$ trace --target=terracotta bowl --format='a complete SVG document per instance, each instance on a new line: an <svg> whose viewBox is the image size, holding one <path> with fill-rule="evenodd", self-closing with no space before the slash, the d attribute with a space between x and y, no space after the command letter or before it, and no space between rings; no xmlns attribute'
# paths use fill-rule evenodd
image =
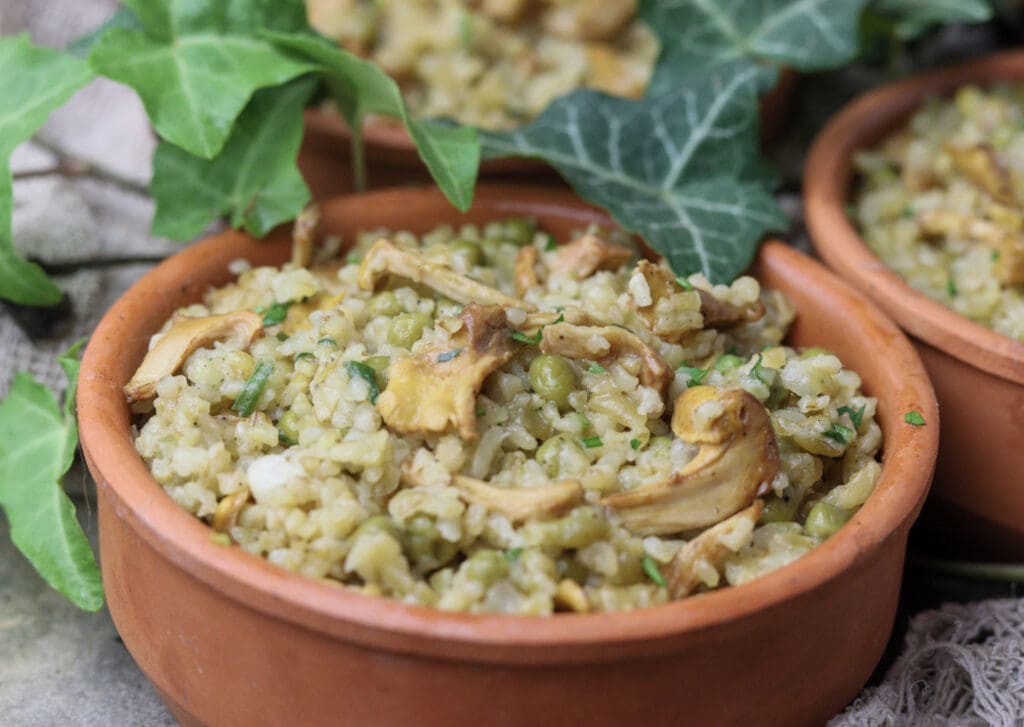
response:
<svg viewBox="0 0 1024 727"><path fill-rule="evenodd" d="M1024 345L973 322L912 288L870 251L843 210L855 180L851 156L859 149L871 146L899 127L928 97L950 93L966 83L988 83L1008 79L1024 80L1024 52L1016 51L910 78L877 89L848 104L822 131L811 149L805 172L804 196L807 224L816 249L832 268L889 313L911 335L932 379L943 410L943 426L935 485L920 527L926 547L949 555L1024 560L1024 489L1020 481L1024 468L1021 423L1024 419Z"/></svg>
<svg viewBox="0 0 1024 727"><path fill-rule="evenodd" d="M354 192L350 146L350 131L341 117L330 111L310 109L305 112L305 132L298 159L298 165L315 199L320 200ZM364 144L368 170L368 186L373 189L413 183L418 184L429 183L431 179L404 127L396 122L382 120L364 126ZM544 186L564 185L562 178L555 170L539 160L520 158L508 158L482 162L480 170L480 180ZM783 69L777 84L761 101L762 140L766 143L776 138L782 127L797 76L791 69Z"/></svg>
<svg viewBox="0 0 1024 727"><path fill-rule="evenodd" d="M177 718L187 725L316 724L567 724L662 723L792 725L821 723L845 705L862 686L883 653L897 605L907 535L927 492L936 450L939 419L933 393L917 355L898 329L865 299L813 261L777 242L765 245L756 269L763 282L788 293L801 312L790 339L793 344L829 346L863 376L866 391L879 398L878 414L884 434L884 469L874 495L839 533L798 562L750 584L634 612L533 617L453 614L358 594L276 568L239 548L215 545L206 526L174 504L152 478L131 444L131 420L121 391L145 352L148 339L174 309L229 281L228 262L242 256L257 264L279 264L289 257L288 234L280 231L261 243L234 231L209 238L170 258L140 280L105 314L84 355L78 401L83 449L98 486L101 562L110 611L125 644ZM321 207L326 231L350 238L360 228L390 226L423 232L440 222L484 221L510 215L532 215L559 237L605 216L566 193L483 186L470 213L461 216L434 190L392 190L332 200ZM915 428L902 423L905 411L921 411L929 426Z"/></svg>

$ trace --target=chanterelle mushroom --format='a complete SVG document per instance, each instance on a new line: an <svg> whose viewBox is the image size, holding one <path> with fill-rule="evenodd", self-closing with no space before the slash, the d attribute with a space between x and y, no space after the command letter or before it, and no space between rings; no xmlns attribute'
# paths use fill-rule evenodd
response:
<svg viewBox="0 0 1024 727"><path fill-rule="evenodd" d="M616 326L601 326L577 325L567 322L549 324L543 328L540 349L543 353L560 355L572 359L588 359L603 365L625 357L635 357L640 363L639 378L642 384L664 393L674 378L674 372L661 356L632 332Z"/></svg>
<svg viewBox="0 0 1024 727"><path fill-rule="evenodd" d="M511 522L520 522L530 519L540 519L555 516L582 502L585 494L579 480L567 479L545 486L533 487L500 488L467 476L455 475L452 480L452 485L459 489L462 496L467 502L480 504L489 511L505 515Z"/></svg>
<svg viewBox="0 0 1024 727"><path fill-rule="evenodd" d="M550 264L551 269L558 272L575 272L580 279L584 278L599 270L615 270L631 260L634 253L633 249L605 241L595 234L589 233L559 248Z"/></svg>
<svg viewBox="0 0 1024 727"><path fill-rule="evenodd" d="M137 370L124 389L128 402L150 399L155 396L157 384L165 377L174 374L194 351L210 345L216 341L232 342L240 346L248 345L262 329L263 325L261 316L251 311L239 311L228 314L202 317L179 317L174 320L170 328L148 352Z"/></svg>
<svg viewBox="0 0 1024 727"><path fill-rule="evenodd" d="M644 535L662 535L705 527L717 523L747 506L758 496L765 493L778 471L778 451L769 413L758 400L742 389L724 390L709 386L695 386L677 396L671 427L678 438L700 446L697 455L678 471L669 475L666 479L605 497L600 502L611 508L621 517L626 528L632 532Z"/></svg>
<svg viewBox="0 0 1024 727"><path fill-rule="evenodd" d="M445 343L395 360L390 367L387 387L377 398L376 407L388 427L400 433L421 435L445 432L454 427L465 440L475 440L477 435L475 408L476 397L487 376L510 360L516 351L504 310L495 306L484 306L469 303L457 317L464 323Z"/></svg>
<svg viewBox="0 0 1024 727"><path fill-rule="evenodd" d="M656 335L671 342L681 342L690 332L704 328L725 328L742 323L755 321L764 316L765 309L760 300L753 303L741 306L723 301L710 292L699 288L688 290L683 289L669 270L650 261L643 260L638 263L631 276L629 287L631 304L648 328Z"/></svg>
<svg viewBox="0 0 1024 727"><path fill-rule="evenodd" d="M388 274L396 275L423 284L444 296L463 304L474 303L527 310L534 310L532 306L523 301L506 295L497 290L459 274L442 265L429 260L418 252L401 249L385 238L381 238L372 245L362 260L358 276L358 285L362 290L373 291L381 280Z"/></svg>
<svg viewBox="0 0 1024 727"><path fill-rule="evenodd" d="M1006 229L1003 225L984 219L975 218L952 209L928 209L917 214L917 222L923 234L927 236L948 236L965 238L975 240L999 252L994 265L994 276L1004 286L1024 283L1024 238L1018 230Z"/></svg>
<svg viewBox="0 0 1024 727"><path fill-rule="evenodd" d="M750 542L751 536L763 509L763 500L757 499L750 506L708 529L686 544L676 553L665 574L670 595L675 600L692 594L705 580L702 576L709 573L714 580L720 572L725 560Z"/></svg>
<svg viewBox="0 0 1024 727"><path fill-rule="evenodd" d="M943 148L949 154L955 168L970 182L1000 202L1011 206L1016 204L1008 174L1000 164L991 146L985 143L977 144L967 147L961 147L948 143Z"/></svg>

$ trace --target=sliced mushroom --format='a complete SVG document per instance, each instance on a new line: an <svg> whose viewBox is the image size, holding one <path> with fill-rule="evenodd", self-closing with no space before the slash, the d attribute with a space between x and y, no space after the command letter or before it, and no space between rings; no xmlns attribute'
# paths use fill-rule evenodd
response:
<svg viewBox="0 0 1024 727"><path fill-rule="evenodd" d="M701 311L704 318L704 327L709 328L724 329L737 325L757 321L765 315L765 307L760 300L740 306L721 300L708 291L701 289L696 289L701 299Z"/></svg>
<svg viewBox="0 0 1024 727"><path fill-rule="evenodd" d="M532 519L542 519L556 516L583 502L584 492L579 480L567 479L546 486L534 487L499 488L477 479L462 475L455 475L451 481L467 502L482 505L489 511L503 515L513 522L521 522Z"/></svg>
<svg viewBox="0 0 1024 727"><path fill-rule="evenodd" d="M635 12L635 0L577 0L573 2L554 2L552 7L545 11L542 21L543 27L552 34L572 40L601 40L613 37L631 21Z"/></svg>
<svg viewBox="0 0 1024 727"><path fill-rule="evenodd" d="M989 247L997 252L994 269L995 278L1004 286L1024 283L1024 239L1020 232L1005 228L1001 225L987 220L972 217L964 213L949 209L928 209L917 214L917 221L922 234L931 237L958 237L976 241Z"/></svg>
<svg viewBox="0 0 1024 727"><path fill-rule="evenodd" d="M251 492L249 486L245 486L223 498L216 507L213 517L213 529L218 532L227 533L235 524L242 509L250 500Z"/></svg>
<svg viewBox="0 0 1024 727"><path fill-rule="evenodd" d="M717 523L747 506L758 496L767 491L779 468L778 449L769 413L757 399L742 389L724 390L709 386L696 386L686 390L677 397L671 427L678 438L700 446L697 455L678 471L660 481L608 496L601 500L602 504L613 509L631 532L644 535L661 535L702 528Z"/></svg>
<svg viewBox="0 0 1024 727"><path fill-rule="evenodd" d="M586 277L599 270L615 270L628 262L634 256L634 251L628 247L608 242L594 234L589 233L561 247L554 254L550 266L553 271L566 273L573 272L581 279Z"/></svg>
<svg viewBox="0 0 1024 727"><path fill-rule="evenodd" d="M698 589L703 582L701 574L711 568L720 573L727 558L749 543L754 529L764 507L763 500L757 499L750 506L708 529L684 545L677 553L667 568L666 577L669 594L674 599L684 598Z"/></svg>
<svg viewBox="0 0 1024 727"><path fill-rule="evenodd" d="M482 11L489 16L499 21L509 23L514 23L518 22L534 3L534 0L483 0L481 7Z"/></svg>
<svg viewBox="0 0 1024 727"><path fill-rule="evenodd" d="M585 613L590 611L590 602L588 596L580 584L573 580L567 578L562 580L557 584L553 599L556 606L560 610L566 610L578 613Z"/></svg>
<svg viewBox="0 0 1024 727"><path fill-rule="evenodd" d="M179 317L173 320L170 328L148 352L137 370L124 389L128 402L138 401L153 398L158 384L162 379L175 373L192 353L217 341L231 342L239 346L245 346L252 342L263 327L261 316L251 311L239 311L227 314L202 317Z"/></svg>
<svg viewBox="0 0 1024 727"><path fill-rule="evenodd" d="M513 275L516 288L519 295L523 296L531 289L539 285L539 281L536 270L536 265L539 259L539 251L534 245L527 245L519 249L515 259Z"/></svg>
<svg viewBox="0 0 1024 727"><path fill-rule="evenodd" d="M292 244L292 254L291 261L294 266L304 268L309 266L313 259L314 245L320 221L320 213L318 205L310 205L303 209L297 217L293 225Z"/></svg>
<svg viewBox="0 0 1024 727"><path fill-rule="evenodd" d="M457 273L444 266L429 260L420 253L401 249L385 238L381 238L374 243L363 258L358 275L359 288L372 292L388 273L423 284L444 296L463 304L473 303L511 308L520 308L527 311L534 310L533 306Z"/></svg>
<svg viewBox="0 0 1024 727"><path fill-rule="evenodd" d="M654 388L664 394L674 378L674 373L663 357L629 330L615 326L600 326L578 325L566 322L549 324L543 328L540 349L543 353L560 355L572 359L588 359L605 366L616 360L631 357L639 361L639 378L642 384Z"/></svg>
<svg viewBox="0 0 1024 727"><path fill-rule="evenodd" d="M445 432L454 427L465 440L475 440L477 436L475 409L476 397L486 377L509 361L516 351L505 313L500 307L469 303L458 316L464 324L443 344L394 360L390 366L387 387L377 398L376 407L388 427L400 433L425 435Z"/></svg>
<svg viewBox="0 0 1024 727"><path fill-rule="evenodd" d="M955 168L974 185L1001 203L1009 205L1016 204L1008 174L1000 164L991 146L986 143L976 144L969 147L960 147L947 143L943 147L950 156Z"/></svg>

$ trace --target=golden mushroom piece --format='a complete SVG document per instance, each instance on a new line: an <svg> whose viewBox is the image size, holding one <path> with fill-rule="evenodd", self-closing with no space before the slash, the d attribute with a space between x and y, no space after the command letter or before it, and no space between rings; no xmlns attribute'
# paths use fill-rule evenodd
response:
<svg viewBox="0 0 1024 727"><path fill-rule="evenodd" d="M947 142L942 148L950 155L953 165L969 182L983 191L1002 204L1013 206L1017 204L1007 172L1000 164L992 147L986 143L977 144L967 147L961 147Z"/></svg>
<svg viewBox="0 0 1024 727"><path fill-rule="evenodd" d="M157 384L165 377L174 374L192 353L217 341L231 342L242 347L252 342L263 327L262 317L251 311L238 311L233 313L196 318L183 316L174 319L168 331L160 337L148 352L133 376L124 388L127 400L131 402L149 399L155 396Z"/></svg>
<svg viewBox="0 0 1024 727"><path fill-rule="evenodd" d="M462 498L468 502L482 505L489 511L506 516L513 522L522 522L532 519L542 519L555 516L582 502L585 494L579 480L567 479L549 485L536 487L499 488L468 476L455 475L451 483L459 490Z"/></svg>
<svg viewBox="0 0 1024 727"><path fill-rule="evenodd" d="M358 275L358 285L362 290L373 291L387 275L395 275L422 284L455 301L467 305L471 303L529 310L534 310L532 306L523 301L506 295L497 290L459 274L444 266L429 260L420 253L399 248L386 238L381 238L372 245L363 258Z"/></svg>
<svg viewBox="0 0 1024 727"><path fill-rule="evenodd" d="M640 535L661 535L708 527L748 506L757 497L767 492L778 471L779 463L777 446L769 413L756 398L742 389L724 390L709 386L695 386L677 396L672 422L672 430L680 439L700 446L697 455L678 471L670 474L666 479L605 497L599 502L617 512L627 530Z"/></svg>
<svg viewBox="0 0 1024 727"><path fill-rule="evenodd" d="M631 260L634 254L632 249L621 245L610 243L593 233L588 233L558 249L550 265L551 269L558 272L573 272L581 279L589 276L598 270L616 270Z"/></svg>
<svg viewBox="0 0 1024 727"><path fill-rule="evenodd" d="M475 409L476 397L486 377L510 360L516 351L504 310L495 306L483 306L471 303L457 316L463 325L442 345L430 347L418 353L396 359L390 366L387 388L376 399L376 407L386 425L399 433L424 435L445 432L453 428L466 440L475 441L478 436Z"/></svg>

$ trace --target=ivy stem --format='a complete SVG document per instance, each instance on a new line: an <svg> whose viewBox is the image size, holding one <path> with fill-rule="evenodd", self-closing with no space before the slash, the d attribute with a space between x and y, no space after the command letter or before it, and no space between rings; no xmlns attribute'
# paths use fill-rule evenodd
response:
<svg viewBox="0 0 1024 727"><path fill-rule="evenodd" d="M982 580L999 581L1013 583L1024 583L1024 564L995 563L948 560L916 557L910 559L909 563L912 567L937 574L967 578L975 580Z"/></svg>
<svg viewBox="0 0 1024 727"><path fill-rule="evenodd" d="M14 172L11 177L15 180L22 180L57 175L70 178L92 178L107 182L125 191L142 196L149 197L149 191L147 186L107 168L73 157L57 146L37 136L31 142L57 157L57 163L52 167Z"/></svg>
<svg viewBox="0 0 1024 727"><path fill-rule="evenodd" d="M365 192L367 188L366 167L364 143L363 138L363 126L362 119L360 116L351 126L352 171L355 191L359 193Z"/></svg>

